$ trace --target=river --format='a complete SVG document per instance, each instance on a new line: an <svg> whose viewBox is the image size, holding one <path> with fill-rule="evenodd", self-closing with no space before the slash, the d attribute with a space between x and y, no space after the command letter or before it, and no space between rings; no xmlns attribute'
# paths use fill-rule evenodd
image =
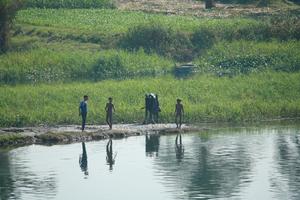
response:
<svg viewBox="0 0 300 200"><path fill-rule="evenodd" d="M33 200L48 199L66 200L93 199L115 200L124 199L137 200L206 199L261 199L265 200L272 199L284 200L289 199L300 200L300 127L295 125L289 126L272 125L259 127L246 127L217 128L199 133L182 134L182 145L179 137L175 146L176 135L153 137L140 136L117 140L112 140L112 146L107 146L108 140L102 141L49 146L35 145L21 147L9 150L5 149L0 150L0 200L15 199Z"/></svg>

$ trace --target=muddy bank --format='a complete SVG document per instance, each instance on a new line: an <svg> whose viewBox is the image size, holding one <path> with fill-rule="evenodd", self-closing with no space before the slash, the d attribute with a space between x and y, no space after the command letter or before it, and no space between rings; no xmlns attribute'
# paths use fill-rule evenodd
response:
<svg viewBox="0 0 300 200"><path fill-rule="evenodd" d="M111 136L116 139L119 138L123 138L131 136L136 136L143 135L148 133L153 134L158 134L162 135L171 134L201 131L205 129L195 126L183 125L181 129L176 129L176 126L173 124L152 124L148 125L128 124L123 124L121 125L114 125L113 130L109 130L107 126L87 126L85 131L81 133L80 126L76 125L63 126L49 127L37 127L15 128L4 128L0 129L0 147L11 146L20 146L32 144L42 144L49 145L56 144L98 140L106 139Z"/></svg>

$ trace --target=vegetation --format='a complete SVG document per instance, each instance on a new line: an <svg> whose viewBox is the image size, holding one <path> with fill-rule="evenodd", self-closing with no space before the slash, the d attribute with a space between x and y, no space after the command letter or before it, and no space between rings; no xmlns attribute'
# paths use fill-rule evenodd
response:
<svg viewBox="0 0 300 200"><path fill-rule="evenodd" d="M13 20L17 10L18 10L19 6L20 6L21 0L1 0L0 3L0 53L7 51L8 47L9 36L10 34L9 33L12 23Z"/></svg>
<svg viewBox="0 0 300 200"><path fill-rule="evenodd" d="M232 18L210 19L209 18L199 19L194 17L180 16L169 16L157 14L150 14L139 12L131 12L112 10L86 10L78 9L74 10L62 9L57 10L53 9L28 9L19 13L17 20L18 24L23 24L15 30L15 34L34 36L56 41L67 40L71 40L84 43L93 43L100 44L103 49L117 48L121 48L132 51L136 51L141 48L147 53L154 53L182 62L190 61L202 54L209 48L220 41L248 40L265 41L269 41L274 39L284 41L294 39L299 41L300 29L300 21L297 15L286 16L266 17L262 20L250 18Z"/></svg>
<svg viewBox="0 0 300 200"><path fill-rule="evenodd" d="M235 122L287 117L300 117L299 99L300 56L300 22L298 13L273 14L275 16L267 16L222 18L206 17L201 18L189 16L154 14L135 11L125 11L105 9L79 9L94 1L84 1L84 6L79 6L80 2L74 0L75 4L67 5L68 1L49 1L42 1L50 5L33 7L61 7L61 9L48 9L30 8L18 12L11 47L7 53L0 56L0 90L1 94L0 101L0 126L22 126L44 124L79 124L78 104L84 94L90 95L88 122L95 124L105 123L104 106L109 96L114 96L116 108L115 123L129 123L143 120L144 112L141 108L144 103L144 94L148 92L159 93L162 112L160 116L162 122L173 122L174 99L181 97L185 106L186 113L185 122L224 121ZM172 74L174 65L192 61L198 68L193 76L182 79L175 78ZM203 11L208 14L213 11ZM72 7L76 9L64 9Z"/></svg>
<svg viewBox="0 0 300 200"><path fill-rule="evenodd" d="M300 114L300 107L299 103L300 97L300 87L299 83L300 77L300 73L270 72L265 72L239 76L232 78L225 77L221 78L207 75L196 76L185 80L180 80L169 77L140 79L119 81L103 81L96 83L81 83L27 86L1 86L0 89L1 94L0 103L1 112L0 117L1 126L20 126L40 124L72 124L81 122L78 116L78 105L84 93L90 95L89 107L88 122L94 124L100 124L105 123L105 116L104 107L108 97L113 95L115 102L115 106L117 111L114 118L116 123L126 123L139 121L143 121L144 111L142 109L144 101L143 97L146 92L154 92L159 93L162 112L160 114L162 122L172 122L174 109L175 99L181 97L185 106L186 113L185 122L224 121L241 121L288 117L298 117Z"/></svg>
<svg viewBox="0 0 300 200"><path fill-rule="evenodd" d="M5 134L0 134L0 145L1 147L10 145L14 145L18 146L27 144L31 144L33 142L33 138L30 136L21 135L16 133L3 133Z"/></svg>
<svg viewBox="0 0 300 200"><path fill-rule="evenodd" d="M43 31L43 30L48 31L71 34L78 31L81 34L94 34L115 35L125 33L127 32L129 28L150 23L156 23L167 28L171 28L185 32L191 32L200 27L211 27L212 29L223 28L232 29L235 27L245 27L262 23L254 19L239 18L229 19L228 18L222 19L212 19L206 18L200 19L195 17L175 15L170 16L161 14L157 14L145 13L137 11L133 12L116 10L102 9L92 9L88 10L84 9L27 9L19 12L17 18L17 23L35 28L34 32Z"/></svg>
<svg viewBox="0 0 300 200"><path fill-rule="evenodd" d="M26 4L25 5L26 7L43 8L113 8L114 6L113 2L110 0L83 0L85 1L79 0L54 0L56 1L50 0L26 0Z"/></svg>
<svg viewBox="0 0 300 200"><path fill-rule="evenodd" d="M42 82L45 83L79 81L97 81L105 79L122 79L139 76L154 76L172 71L173 61L160 57L155 54L145 54L142 50L132 53L120 50L109 50L98 52L93 52L85 50L61 49L55 49L56 45L47 47L39 47L23 51L12 52L5 55L0 55L0 83L5 84L36 83Z"/></svg>
<svg viewBox="0 0 300 200"><path fill-rule="evenodd" d="M268 70L291 72L295 72L300 71L300 42L293 41L285 42L271 41L273 42L252 42L243 40L241 41L229 42L225 42L219 43L207 51L205 55L201 56L196 62L200 68L201 72L211 72L220 76L227 75L231 75L246 74L252 72L262 71L267 69Z"/></svg>

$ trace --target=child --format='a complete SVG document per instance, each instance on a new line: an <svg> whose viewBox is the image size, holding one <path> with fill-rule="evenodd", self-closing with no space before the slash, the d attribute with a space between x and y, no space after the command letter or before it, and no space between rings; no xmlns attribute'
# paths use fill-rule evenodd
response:
<svg viewBox="0 0 300 200"><path fill-rule="evenodd" d="M175 106L175 118L176 128L181 128L182 122L182 118L184 114L183 104L182 106L181 101L181 99L177 99L177 104ZM179 124L178 121L178 117L179 119Z"/></svg>
<svg viewBox="0 0 300 200"><path fill-rule="evenodd" d="M108 99L109 101L106 105L105 109L106 113L106 121L109 126L110 130L112 129L112 113L116 111L115 110L114 106L112 102L112 97L109 97Z"/></svg>
<svg viewBox="0 0 300 200"><path fill-rule="evenodd" d="M89 96L85 95L84 95L83 99L84 97L83 101L80 102L79 109L79 116L83 117L82 118L82 126L81 130L84 131L86 122L87 112L87 105L88 97Z"/></svg>

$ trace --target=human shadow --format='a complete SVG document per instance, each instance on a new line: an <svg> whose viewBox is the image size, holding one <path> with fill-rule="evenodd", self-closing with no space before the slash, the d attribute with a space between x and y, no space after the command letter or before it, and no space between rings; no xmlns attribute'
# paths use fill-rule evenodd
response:
<svg viewBox="0 0 300 200"><path fill-rule="evenodd" d="M86 176L89 174L88 171L88 164L87 155L85 143L86 142L82 142L82 153L79 157L79 164L82 171L83 171Z"/></svg>
<svg viewBox="0 0 300 200"><path fill-rule="evenodd" d="M146 156L152 157L154 156L158 156L159 147L160 141L160 135L158 134L147 134L145 135L146 147Z"/></svg>

